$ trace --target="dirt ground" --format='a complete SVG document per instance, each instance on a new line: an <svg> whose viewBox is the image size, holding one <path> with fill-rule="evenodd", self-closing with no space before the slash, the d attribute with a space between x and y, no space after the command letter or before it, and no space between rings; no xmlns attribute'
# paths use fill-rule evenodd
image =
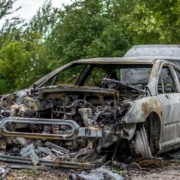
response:
<svg viewBox="0 0 180 180"><path fill-rule="evenodd" d="M63 180L67 179L67 174L63 172L55 173L48 171L49 172L39 171L37 169L36 173L35 171L22 169L23 170L11 170L8 174L4 179L11 180Z"/></svg>
<svg viewBox="0 0 180 180"><path fill-rule="evenodd" d="M115 165L106 166L106 168L111 168L112 172L120 174L124 179L125 180L146 180L144 179L151 180L180 180L180 151L176 151L176 152L169 154L168 153L166 157L161 157L153 159L148 159L142 158L132 159L131 163L129 164L120 163ZM52 169L51 171L45 170L40 170L39 171L37 167L33 167L29 169L10 169L9 173L4 177L6 178L0 178L0 179L9 180L76 180L74 179L70 179L68 178L70 174L74 173L75 174L80 174L82 170L62 169ZM5 166L4 162L0 166ZM78 177L77 180L79 180Z"/></svg>
<svg viewBox="0 0 180 180"><path fill-rule="evenodd" d="M123 178L126 180L146 180L144 179L151 180L169 180L171 179L176 180L180 180L180 167L179 163L178 165L174 163L170 163L169 165L161 167L162 168L148 168L148 171L145 167L144 171L143 169L133 169L126 171L128 170L124 170L124 174L123 175L122 170L118 172L123 176ZM9 173L5 176L4 180L68 180L69 175L70 175L72 170L60 170L62 169L57 170L60 172L43 171L35 169L21 169L19 170L11 169ZM118 173L117 169L116 172Z"/></svg>
<svg viewBox="0 0 180 180"><path fill-rule="evenodd" d="M146 180L144 179L151 180L169 180L171 179L176 180L180 180L180 166L172 167L169 166L165 168L161 170L162 169L158 170L153 170L149 172L137 171L133 173L131 173L131 175L129 179L136 180Z"/></svg>

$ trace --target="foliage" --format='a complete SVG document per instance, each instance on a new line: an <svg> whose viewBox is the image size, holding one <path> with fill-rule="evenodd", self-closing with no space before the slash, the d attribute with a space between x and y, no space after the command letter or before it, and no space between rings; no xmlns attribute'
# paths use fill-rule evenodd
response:
<svg viewBox="0 0 180 180"><path fill-rule="evenodd" d="M32 84L36 80L37 80L45 74L49 72L47 69L47 64L45 42L45 37L48 33L56 21L54 16L55 12L53 7L51 1L46 1L29 23L21 24L24 22L20 18L16 18L6 19L4 24L1 29L0 34L0 44L1 48L0 57L0 84L2 88L0 90L0 94L3 93L10 92L21 89L27 87Z"/></svg>
<svg viewBox="0 0 180 180"><path fill-rule="evenodd" d="M125 27L127 30L127 34L129 34L133 40L133 44L157 44L161 43L174 44L178 44L180 39L180 22L179 18L180 12L180 1L178 0L170 0L158 1L152 0L148 1L138 0L134 4L134 10L130 13L125 15L122 19L122 23L124 23Z"/></svg>
<svg viewBox="0 0 180 180"><path fill-rule="evenodd" d="M25 38L30 38L33 40L34 38L30 36L37 32L40 34L41 34L44 39L51 33L51 31L58 19L59 9L52 6L52 4L51 0L47 0L43 3L42 7L40 7L36 13L32 18L29 23L26 24L26 28L24 32Z"/></svg>
<svg viewBox="0 0 180 180"><path fill-rule="evenodd" d="M18 0L1 0L0 3L0 10L1 8L0 15L0 19L1 19L6 16L13 13L13 12L18 10L21 8L19 7L13 11L13 9L12 11L14 3Z"/></svg>
<svg viewBox="0 0 180 180"><path fill-rule="evenodd" d="M18 40L16 39L21 37L20 36L21 28L17 26L24 22L24 20L22 18L18 17L13 17L10 19L7 18L9 14L10 15L14 13L14 12L19 10L21 7L16 8L18 9L13 10L13 7L14 3L18 0L1 0L0 3L0 20L4 19L4 23L3 23L1 28L0 31L0 49L4 43L8 40L12 41L13 40Z"/></svg>
<svg viewBox="0 0 180 180"><path fill-rule="evenodd" d="M16 0L2 0L0 3L0 20L6 18L5 22L0 29L0 94L5 93L27 87L35 81L52 70L68 62L79 59L97 57L108 57L123 56L127 49L136 44L179 44L180 36L180 21L179 17L180 13L180 0L166 0L162 1L148 0L131 0L127 1L123 0L75 0L69 5L64 5L61 9L52 7L51 0L46 0L36 13L28 23L24 23L24 20L19 17L15 17L7 19L8 15L19 9L13 10L13 6ZM95 76L100 78L100 73Z"/></svg>
<svg viewBox="0 0 180 180"><path fill-rule="evenodd" d="M114 56L118 56L122 55L127 47L128 41L124 36L122 28L117 24L116 25L115 19L110 19L105 9L106 5L103 0L97 0L95 4L93 0L86 0L82 1L78 0L80 1L75 1L72 5L66 6L64 11L61 11L60 16L60 20L57 25L52 31L52 33L48 40L51 45L50 52L51 56L49 57L53 62L59 60L59 65L75 60L80 59L93 57Z"/></svg>
<svg viewBox="0 0 180 180"><path fill-rule="evenodd" d="M11 42L6 45L3 46L0 53L0 79L1 93L8 92L8 91L11 92L17 90L21 88L24 88L28 80L28 75L32 68L32 64L30 60L29 62L30 57L30 53L23 49L23 45L19 42L17 41L13 41L15 42ZM19 60L20 58L21 60L21 61Z"/></svg>
<svg viewBox="0 0 180 180"><path fill-rule="evenodd" d="M27 174L28 176L37 177L38 171L38 167L34 167L30 169L22 169L21 172Z"/></svg>

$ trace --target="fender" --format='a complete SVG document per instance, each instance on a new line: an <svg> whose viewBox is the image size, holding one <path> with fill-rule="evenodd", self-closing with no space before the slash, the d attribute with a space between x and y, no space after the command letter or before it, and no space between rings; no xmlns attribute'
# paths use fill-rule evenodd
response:
<svg viewBox="0 0 180 180"><path fill-rule="evenodd" d="M149 114L153 112L157 113L161 122L163 121L162 116L162 108L161 104L159 100L156 96L151 96L153 97L143 97L145 98L135 100L130 103L130 109L126 115L125 114L124 121L126 123L136 123L145 122L145 121L149 115Z"/></svg>

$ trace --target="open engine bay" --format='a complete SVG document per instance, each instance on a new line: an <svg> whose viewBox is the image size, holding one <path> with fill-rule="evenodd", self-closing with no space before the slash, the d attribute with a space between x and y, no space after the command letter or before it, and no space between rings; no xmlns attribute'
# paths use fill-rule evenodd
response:
<svg viewBox="0 0 180 180"><path fill-rule="evenodd" d="M100 87L94 86L83 86L80 82L75 85L53 85L38 87L33 87L10 94L1 96L0 103L0 119L2 120L0 125L1 139L0 148L2 152L0 159L8 161L8 158L11 157L11 161L26 161L26 163L43 164L54 162L47 165L53 166L55 162L64 167L76 168L81 167L88 169L101 165L106 162L108 154L112 155L116 151L120 141L124 138L128 140L132 139L132 126L135 130L136 124L126 124L124 121L125 116L132 106L132 101L148 96L146 91L141 88L133 86L125 82L117 80L117 78L111 78L112 70L111 74L102 79Z"/></svg>

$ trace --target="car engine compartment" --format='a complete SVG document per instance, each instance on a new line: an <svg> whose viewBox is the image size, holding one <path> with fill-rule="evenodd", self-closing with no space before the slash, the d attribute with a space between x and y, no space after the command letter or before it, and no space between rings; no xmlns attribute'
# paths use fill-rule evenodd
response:
<svg viewBox="0 0 180 180"><path fill-rule="evenodd" d="M98 166L105 162L107 155L102 153L104 150L108 152L108 148L114 146L122 137L124 132L123 128L124 124L123 119L130 107L132 100L145 96L144 91L134 88L127 84L119 83L119 81L113 80L113 81L106 78L104 81L104 88L80 86L72 86L66 87L54 86L44 87L37 89L29 89L2 96L0 103L0 119L2 120L0 126L1 138L0 149L6 151L2 154L16 158L16 156L26 158L30 157L34 165L36 165L42 160L56 161L56 160L74 163L74 162L83 163L88 162L97 166Z"/></svg>

